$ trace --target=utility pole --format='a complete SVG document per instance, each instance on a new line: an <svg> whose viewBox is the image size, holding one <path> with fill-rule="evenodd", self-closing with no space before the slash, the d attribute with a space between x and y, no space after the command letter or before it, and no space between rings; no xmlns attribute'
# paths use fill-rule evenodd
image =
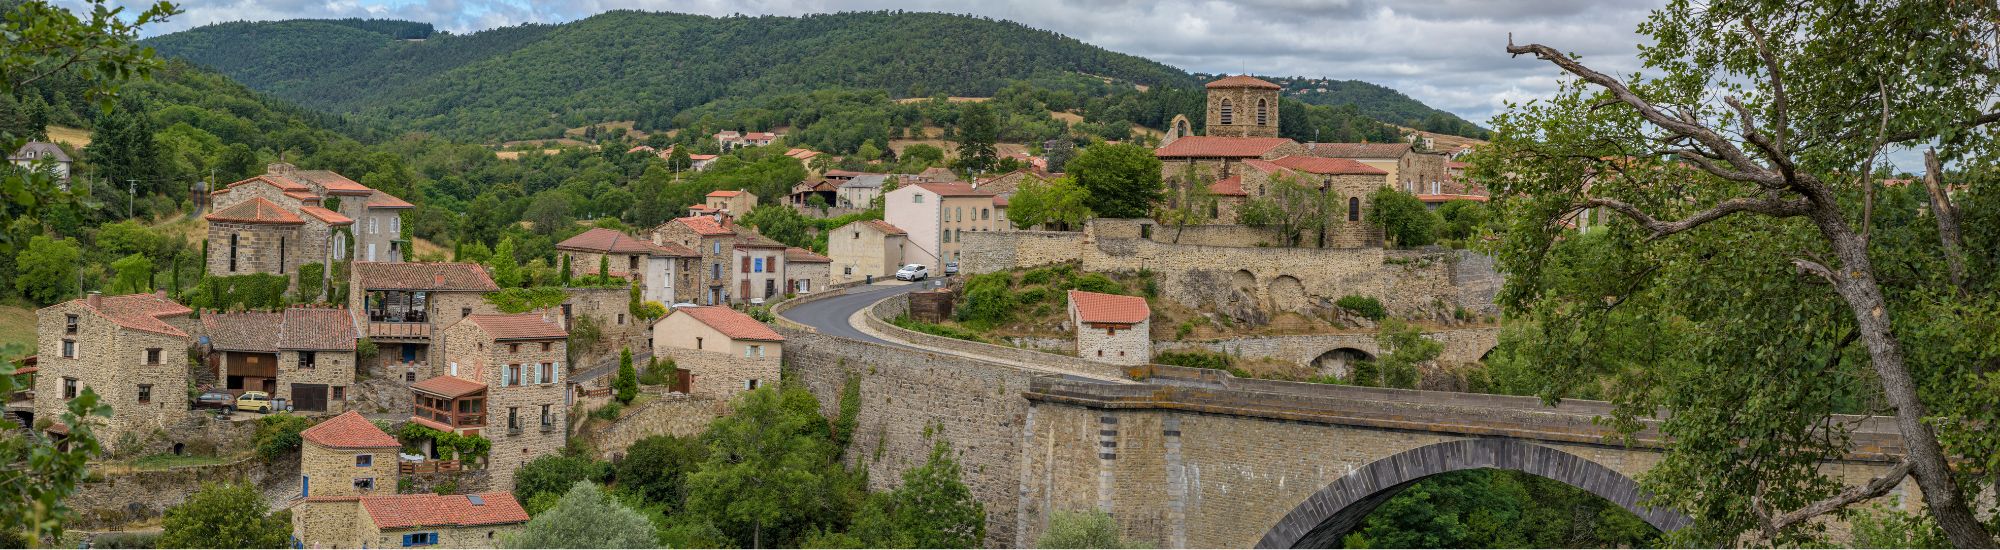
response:
<svg viewBox="0 0 2000 550"><path fill-rule="evenodd" d="M128 179L128 218L134 217L136 198L136 179Z"/></svg>

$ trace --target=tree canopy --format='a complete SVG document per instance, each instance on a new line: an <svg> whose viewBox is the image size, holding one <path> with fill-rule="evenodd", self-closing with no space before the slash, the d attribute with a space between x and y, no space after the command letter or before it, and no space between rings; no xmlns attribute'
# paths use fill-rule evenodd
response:
<svg viewBox="0 0 2000 550"><path fill-rule="evenodd" d="M640 513L624 506L605 493L595 484L588 481L576 481L552 508L543 511L534 517L519 531L502 541L507 548L642 548L655 546L652 523Z"/></svg>
<svg viewBox="0 0 2000 550"><path fill-rule="evenodd" d="M1088 192L1087 208L1100 216L1114 218L1138 218L1150 215L1154 205L1164 198L1164 190L1161 163L1150 148L1129 144L1099 144L1085 148L1067 164L1067 176Z"/></svg>

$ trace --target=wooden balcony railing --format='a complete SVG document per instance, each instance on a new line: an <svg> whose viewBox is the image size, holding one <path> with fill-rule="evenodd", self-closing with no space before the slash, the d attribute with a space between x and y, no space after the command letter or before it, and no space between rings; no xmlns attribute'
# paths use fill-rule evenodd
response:
<svg viewBox="0 0 2000 550"><path fill-rule="evenodd" d="M367 325L368 336L372 339L427 339L432 338L434 327L429 323L375 322L371 321Z"/></svg>

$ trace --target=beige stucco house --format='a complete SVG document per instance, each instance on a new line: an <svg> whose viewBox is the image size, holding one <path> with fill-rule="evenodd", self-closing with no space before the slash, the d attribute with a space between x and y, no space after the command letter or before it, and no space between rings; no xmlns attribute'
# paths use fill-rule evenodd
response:
<svg viewBox="0 0 2000 550"><path fill-rule="evenodd" d="M653 326L654 355L674 359L680 368L689 370L694 375L690 391L693 395L726 398L739 392L778 382L784 338L769 327L745 314L721 306L692 306L676 308Z"/></svg>
<svg viewBox="0 0 2000 550"><path fill-rule="evenodd" d="M913 247L908 243L908 233L900 228L881 220L861 220L847 224L828 233L828 251L831 259L830 276L833 283L838 284L890 277L911 255ZM918 255L926 261L916 263L929 263L935 261L935 257Z"/></svg>
<svg viewBox="0 0 2000 550"><path fill-rule="evenodd" d="M994 194L978 190L966 183L915 183L885 194L885 221L907 232L908 241L918 252L915 258L906 256L905 263L917 263L929 266L932 272L941 274L945 263L958 261L960 254L959 247L965 233L1007 230L1007 223L994 217Z"/></svg>

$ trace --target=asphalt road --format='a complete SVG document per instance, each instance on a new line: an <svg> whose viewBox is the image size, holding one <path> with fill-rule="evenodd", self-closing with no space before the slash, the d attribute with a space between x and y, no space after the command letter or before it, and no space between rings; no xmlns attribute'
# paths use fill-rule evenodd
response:
<svg viewBox="0 0 2000 550"><path fill-rule="evenodd" d="M823 334L883 345L907 346L881 339L861 331L851 325L851 318L857 312L884 298L925 288L935 284L940 279L931 279L922 282L903 284L890 284L880 283L843 289L840 296L803 304L784 311L781 315L790 320L813 328Z"/></svg>

